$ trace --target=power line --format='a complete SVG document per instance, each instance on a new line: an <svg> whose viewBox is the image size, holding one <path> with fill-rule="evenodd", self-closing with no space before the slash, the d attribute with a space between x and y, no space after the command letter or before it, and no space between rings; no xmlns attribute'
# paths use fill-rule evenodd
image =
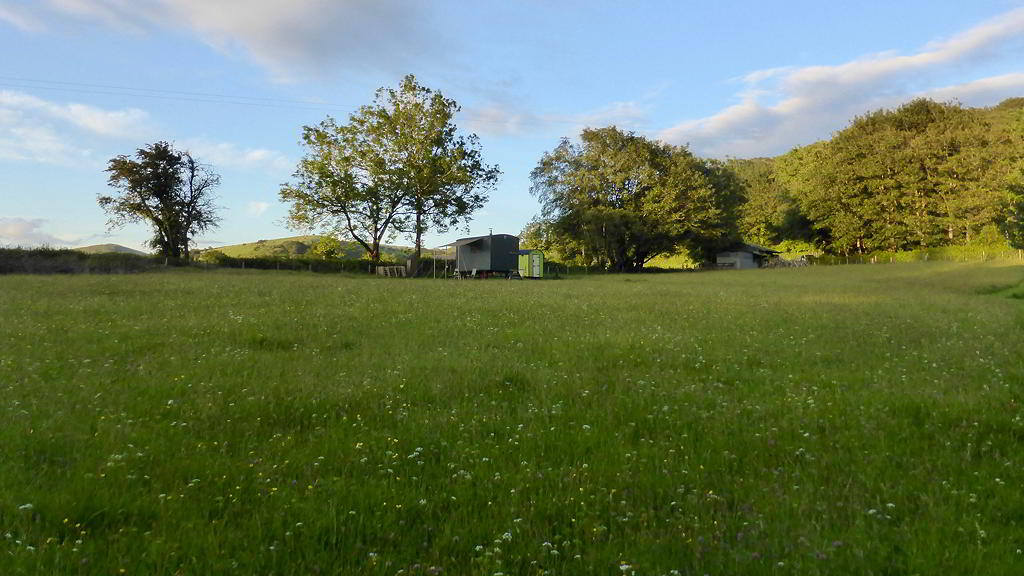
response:
<svg viewBox="0 0 1024 576"><path fill-rule="evenodd" d="M113 96L151 98L159 100L284 109L323 112L343 112L348 113L356 111L360 106L354 105L293 99L172 90L77 82L39 79L0 75L0 87L40 90L71 93ZM496 126L505 126L512 125L540 127L546 125L587 125L586 119L575 119L526 115L506 120L489 118L478 116L473 119L474 123Z"/></svg>
<svg viewBox="0 0 1024 576"><path fill-rule="evenodd" d="M235 95L160 89L39 79L7 76L0 75L0 87L37 89L62 92L150 98L166 100L253 106L321 111L328 110L344 111L348 112L356 110L358 106L293 99Z"/></svg>

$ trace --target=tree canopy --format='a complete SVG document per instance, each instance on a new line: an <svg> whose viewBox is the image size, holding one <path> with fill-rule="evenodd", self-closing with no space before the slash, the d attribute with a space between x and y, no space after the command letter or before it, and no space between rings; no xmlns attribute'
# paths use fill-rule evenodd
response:
<svg viewBox="0 0 1024 576"><path fill-rule="evenodd" d="M149 245L167 257L188 259L190 244L195 235L215 227L219 223L213 193L221 179L209 166L202 163L186 151L177 151L169 143L161 141L137 150L134 156L120 155L110 160L106 171L109 175L108 185L120 191L120 195L98 195L98 203L109 215L108 225L113 228L136 222L146 222L154 230Z"/></svg>
<svg viewBox="0 0 1024 576"><path fill-rule="evenodd" d="M565 138L553 151L544 154L531 174L531 192L541 201L543 221L534 223L533 228L554 240L563 256L604 265L616 271L638 271L654 257L684 248L700 252L735 237L735 213L741 197L740 183L722 163L696 158L685 148L658 143L614 127L585 129L577 143Z"/></svg>
<svg viewBox="0 0 1024 576"><path fill-rule="evenodd" d="M894 110L879 110L859 117L829 140L796 149L774 161L773 177L785 190L780 197L795 199L801 214L812 224L817 241L830 252L839 253L903 250L975 242L984 229L996 230L1009 240L1020 236L1020 178L1024 149L1024 104L1010 100L992 109L973 109L918 98ZM767 220L775 207L763 208L748 202L743 213Z"/></svg>
<svg viewBox="0 0 1024 576"><path fill-rule="evenodd" d="M317 127L304 127L303 140L307 152L295 173L296 183L283 186L280 192L281 199L292 204L288 220L296 228L328 228L360 242L372 260L378 260L381 241L401 233L410 234L415 244L414 259L419 260L423 235L430 229L445 231L465 221L486 202L488 191L495 185L500 174L499 168L483 163L478 137L459 135L453 119L459 108L456 102L418 84L413 75L405 77L398 88L380 88L373 103L350 115L348 124L338 124L329 117Z"/></svg>
<svg viewBox="0 0 1024 576"><path fill-rule="evenodd" d="M379 262L381 242L396 236L405 226L404 206L406 198L405 190L389 185L389 166L380 159L378 136L364 132L359 119L355 113L350 124L340 125L329 117L316 126L303 127L302 143L306 146L306 154L300 161L295 174L296 182L282 186L278 195L282 201L290 203L288 223L294 229L313 230L317 229L352 239L362 246L372 261Z"/></svg>

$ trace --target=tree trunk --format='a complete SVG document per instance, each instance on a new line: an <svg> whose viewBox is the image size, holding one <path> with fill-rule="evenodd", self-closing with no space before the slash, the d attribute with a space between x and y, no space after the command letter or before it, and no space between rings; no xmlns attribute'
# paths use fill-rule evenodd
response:
<svg viewBox="0 0 1024 576"><path fill-rule="evenodd" d="M418 212L416 215L415 226L415 233L414 250L411 257L411 265L410 276L415 277L419 275L419 264L422 247L422 237L423 233L422 222L422 214Z"/></svg>

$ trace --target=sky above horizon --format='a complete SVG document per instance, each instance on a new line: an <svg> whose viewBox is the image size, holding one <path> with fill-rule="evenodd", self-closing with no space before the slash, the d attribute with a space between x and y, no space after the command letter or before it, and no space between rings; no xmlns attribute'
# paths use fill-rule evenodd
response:
<svg viewBox="0 0 1024 576"><path fill-rule="evenodd" d="M857 115L922 97L985 107L1024 93L1024 0L811 2L526 0L463 2L449 0L0 0L0 183L0 246L78 246L112 242L142 250L151 233L143 223L109 231L96 196L110 193L104 168L109 159L163 139L211 164L223 179L217 193L222 225L196 240L200 248L301 234L283 224L288 209L276 197L304 152L298 142L302 127L332 116L341 120L408 73L462 105L457 121L460 131L479 135L485 162L499 165L504 175L485 206L465 228L427 236L428 247L489 231L517 234L540 209L529 191L529 173L543 154L586 127L614 125L715 158L771 156L829 137Z"/></svg>

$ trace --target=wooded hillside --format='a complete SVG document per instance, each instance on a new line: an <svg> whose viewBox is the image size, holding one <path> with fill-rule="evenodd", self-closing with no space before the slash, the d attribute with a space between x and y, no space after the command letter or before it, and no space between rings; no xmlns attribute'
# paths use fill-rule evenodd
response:
<svg viewBox="0 0 1024 576"><path fill-rule="evenodd" d="M746 240L772 245L788 240L808 240L830 253L842 254L905 250L982 242L1021 245L1024 208L1024 98L1013 98L991 108L971 108L919 99L892 110L880 110L855 118L848 127L834 134L831 140L817 142L772 159L732 160L730 164L745 184L746 200L741 210L740 231Z"/></svg>

